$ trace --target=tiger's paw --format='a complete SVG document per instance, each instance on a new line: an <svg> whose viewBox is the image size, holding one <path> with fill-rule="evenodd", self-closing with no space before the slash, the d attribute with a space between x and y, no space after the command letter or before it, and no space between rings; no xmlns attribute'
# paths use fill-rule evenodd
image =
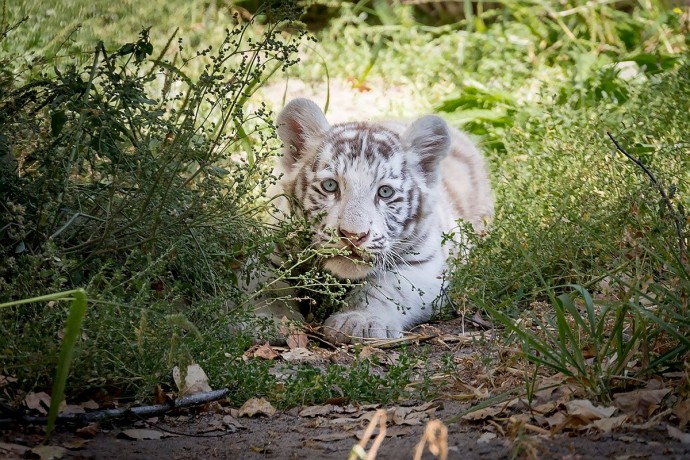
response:
<svg viewBox="0 0 690 460"><path fill-rule="evenodd" d="M364 338L398 338L402 336L402 326L395 321L386 320L374 314L361 310L333 314L324 322L323 329L325 335L328 340L335 343L349 343L357 341Z"/></svg>

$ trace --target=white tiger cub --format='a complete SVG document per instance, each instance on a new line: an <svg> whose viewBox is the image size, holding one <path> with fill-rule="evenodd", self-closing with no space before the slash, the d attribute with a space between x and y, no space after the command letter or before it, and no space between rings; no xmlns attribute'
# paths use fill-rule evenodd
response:
<svg viewBox="0 0 690 460"><path fill-rule="evenodd" d="M285 147L278 171L282 176L278 185L298 204L285 212L302 212L309 218L322 216L314 230L314 242L322 247L342 249L341 253L325 260L323 268L337 277L361 282L347 297L348 307L326 319L323 330L330 340L346 343L355 338L399 338L403 331L428 320L433 313L432 303L441 293L446 260L454 251L446 245L442 245L442 233L457 230L457 219L469 221L477 232L482 232L493 213L493 199L483 157L465 134L451 128L438 116L425 116L410 124L398 122L329 124L320 108L308 99L295 99L286 106L277 119L278 133ZM282 206L288 207L288 201L283 199Z"/></svg>

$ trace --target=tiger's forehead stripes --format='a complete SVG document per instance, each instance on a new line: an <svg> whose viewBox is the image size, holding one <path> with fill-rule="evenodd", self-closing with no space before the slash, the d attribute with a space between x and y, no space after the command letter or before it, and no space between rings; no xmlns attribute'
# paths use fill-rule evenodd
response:
<svg viewBox="0 0 690 460"><path fill-rule="evenodd" d="M401 150L400 138L398 134L382 126L362 123L346 123L332 127L322 147L322 153L328 152L335 156L343 155L352 158L361 156L365 158L371 163L380 158L387 159L391 158L394 153Z"/></svg>

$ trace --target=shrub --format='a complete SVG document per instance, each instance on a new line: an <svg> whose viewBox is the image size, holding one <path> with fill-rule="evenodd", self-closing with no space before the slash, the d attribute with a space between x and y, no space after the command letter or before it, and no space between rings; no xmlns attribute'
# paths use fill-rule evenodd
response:
<svg viewBox="0 0 690 460"><path fill-rule="evenodd" d="M87 67L62 62L52 69L3 75L0 97L0 190L0 302L76 287L84 287L95 304L85 319L83 344L74 366L80 378L153 380L194 346L194 323L227 331L223 302L240 297L236 270L250 258L260 261L273 250L272 238L260 215L264 205L259 199L274 180L269 166L278 144L270 113L261 105L249 108L252 93L272 75L296 63L293 57L303 33L292 26L300 11L289 3L260 12L268 21L261 26L255 19L245 22L237 15L220 46L189 53L181 39L171 36L164 48L155 54L147 28L136 40L111 51L99 42ZM45 381L56 355L56 339L63 316L53 304L15 307L0 311L0 341L5 369L21 379ZM186 69L201 62L198 78L189 76ZM24 82L24 75L37 74L41 77Z"/></svg>

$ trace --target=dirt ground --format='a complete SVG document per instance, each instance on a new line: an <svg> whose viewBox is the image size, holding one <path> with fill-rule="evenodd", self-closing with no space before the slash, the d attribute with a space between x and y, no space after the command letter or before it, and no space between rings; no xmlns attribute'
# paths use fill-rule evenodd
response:
<svg viewBox="0 0 690 460"><path fill-rule="evenodd" d="M650 395L667 395L666 390L655 389L640 393L621 408L590 406L565 380L558 386L552 376L547 378L552 384L548 390L537 392L530 410L512 396L462 418L457 418L471 406L515 387L519 392L522 375L507 365L488 374L480 358L497 350L495 345L478 345L477 341L457 340L466 323L459 319L426 327L419 336L434 332L438 337L412 344L411 348L424 351L425 360L421 365L433 372L433 364L440 365L440 355L452 353L455 362L462 370L449 386L450 376L437 374L438 385L445 384L438 399L431 401L402 401L383 407L376 405L354 405L342 402L319 406L297 407L268 416L262 413L250 417L239 408L216 402L147 419L103 423L80 432L76 426L59 426L49 444L58 448L56 457L44 452L41 458L132 459L288 459L296 458L347 459L352 449L365 436L364 452L372 452L377 430L367 439L365 429L377 426L376 415L386 413L385 437L377 450L376 459L414 459L417 446L433 420L441 420L448 434L431 430L439 436L436 446L447 447L447 459L510 458L581 459L588 458L637 459L673 459L690 458L690 434L677 429L679 424L671 409L650 400ZM0 426L0 458L40 458L26 449L37 447L43 439L43 427L31 425ZM432 442L427 442L422 459L437 458L428 451ZM394 358L396 349L376 351ZM463 336L477 333L466 331Z"/></svg>
<svg viewBox="0 0 690 460"><path fill-rule="evenodd" d="M324 418L299 416L296 409L269 417L239 419L241 426L230 429L222 423L223 415L211 413L160 417L152 425L141 423L135 425L150 428L159 433L170 430L180 434L157 440L133 440L122 437L131 426L122 426L100 429L94 437L86 441L75 434L73 428L61 427L49 444L70 448L62 452L63 458L110 459L284 459L302 458L345 459L358 441L356 430L348 432L344 427L331 425ZM512 458L576 459L602 458L623 459L675 459L690 458L690 446L668 436L665 422L639 429L617 430L607 434L595 431L563 433L555 436L524 433L512 439L500 435L488 440L485 433L492 433L492 424L461 421L448 424L447 444L449 459ZM417 425L390 431L378 450L377 459L414 459L415 448L424 431L424 426ZM0 458L39 458L7 447L6 443L31 447L38 445L43 437L39 427L16 427L11 430L3 430L0 439ZM445 400L434 416L446 420L466 408L465 404ZM436 458L426 450L422 458L427 459ZM364 422L358 426L363 429L368 423Z"/></svg>

